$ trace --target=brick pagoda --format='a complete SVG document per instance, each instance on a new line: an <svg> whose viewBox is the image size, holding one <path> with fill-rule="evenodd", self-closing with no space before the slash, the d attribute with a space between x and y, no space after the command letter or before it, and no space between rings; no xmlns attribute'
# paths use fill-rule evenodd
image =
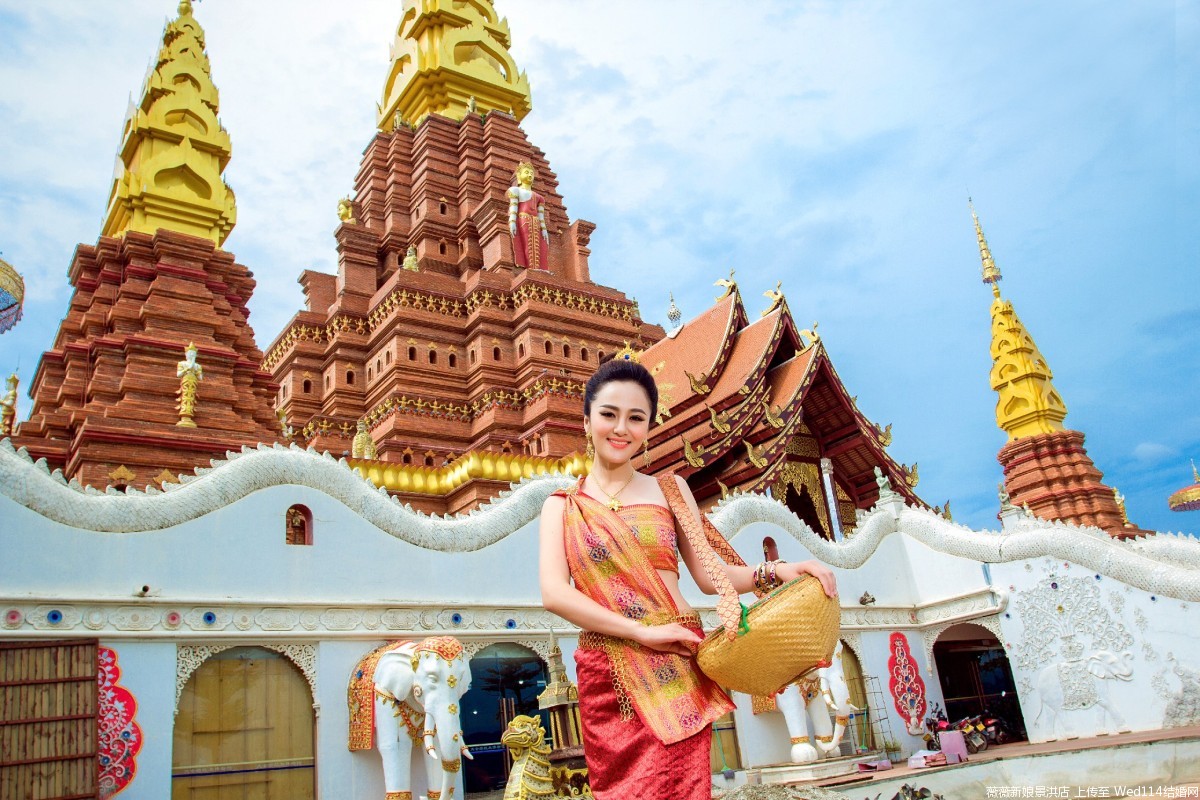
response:
<svg viewBox="0 0 1200 800"><path fill-rule="evenodd" d="M508 54L509 29L488 4L433 0L405 7L379 109L378 130L365 152L353 197L343 201L337 230L338 274L305 271L300 278L307 303L269 347L262 363L280 385L279 405L300 441L337 454L353 455L357 421L365 421L376 456L352 462L377 482L425 511L453 512L469 508L525 475L543 471L578 471L582 466L582 387L601 360L628 344L641 347L663 336L661 328L643 324L636 304L619 291L591 282L588 263L591 222L570 220L546 156L529 142L518 122L530 108L528 82ZM548 241L546 270L517 268L510 229L508 193L522 161L537 170L533 190L543 196Z"/></svg>
<svg viewBox="0 0 1200 800"><path fill-rule="evenodd" d="M982 261L983 281L992 287L991 387L998 393L996 412L997 424L1010 438L997 454L1004 471L1004 489L1015 506L1026 506L1038 517L1100 528L1119 539L1147 533L1128 521L1114 489L1102 483L1103 476L1084 449L1084 433L1065 428L1066 405L1053 384L1053 375L1047 362L1016 313L1011 301L1002 298L998 284L1002 277L994 261L977 215L971 210Z"/></svg>
<svg viewBox="0 0 1200 800"><path fill-rule="evenodd" d="M276 386L260 367L261 357L248 322L248 301L256 284L249 271L220 247L236 221L234 197L221 175L230 155L230 138L217 120L218 96L210 77L203 32L187 0L182 1L178 18L166 24L161 48L138 103L128 117L102 235L96 245L80 245L68 271L74 293L51 350L43 355L32 382L33 409L29 420L21 424L15 442L86 485L143 485L160 482L251 443L277 441L278 425L271 408ZM195 344L202 375L195 397L194 427L180 427L178 367L190 342Z"/></svg>

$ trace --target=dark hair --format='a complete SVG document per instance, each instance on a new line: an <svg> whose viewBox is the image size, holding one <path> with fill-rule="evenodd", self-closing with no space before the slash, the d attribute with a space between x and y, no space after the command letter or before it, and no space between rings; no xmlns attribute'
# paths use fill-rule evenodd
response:
<svg viewBox="0 0 1200 800"><path fill-rule="evenodd" d="M590 415L592 404L596 395L605 384L617 381L627 381L639 384L645 391L650 401L649 415L652 421L656 416L658 407L658 390L655 382L649 371L638 362L618 356L601 365L588 380L585 388L584 403L585 416Z"/></svg>

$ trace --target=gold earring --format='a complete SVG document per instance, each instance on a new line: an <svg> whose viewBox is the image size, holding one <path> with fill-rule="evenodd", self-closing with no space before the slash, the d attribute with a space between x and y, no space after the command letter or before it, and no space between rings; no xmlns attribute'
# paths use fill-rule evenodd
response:
<svg viewBox="0 0 1200 800"><path fill-rule="evenodd" d="M648 438L644 440L643 449L643 460L644 466L647 470L651 465L651 461L649 452L648 447Z"/></svg>
<svg viewBox="0 0 1200 800"><path fill-rule="evenodd" d="M593 440L591 438L588 434L585 452L587 460L594 461L595 457L595 452Z"/></svg>

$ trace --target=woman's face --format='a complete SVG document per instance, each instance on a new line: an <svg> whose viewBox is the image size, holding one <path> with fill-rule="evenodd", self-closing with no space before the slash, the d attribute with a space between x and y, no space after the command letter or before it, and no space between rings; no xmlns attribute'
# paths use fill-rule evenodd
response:
<svg viewBox="0 0 1200 800"><path fill-rule="evenodd" d="M600 388L593 400L589 417L585 422L585 427L592 440L598 458L609 464L623 464L639 451L647 437L650 421L650 400L644 388L638 383L631 381L610 381Z"/></svg>

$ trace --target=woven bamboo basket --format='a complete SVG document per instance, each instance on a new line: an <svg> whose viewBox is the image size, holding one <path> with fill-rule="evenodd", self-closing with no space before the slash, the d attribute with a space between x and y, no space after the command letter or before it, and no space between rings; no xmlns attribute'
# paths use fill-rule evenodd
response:
<svg viewBox="0 0 1200 800"><path fill-rule="evenodd" d="M804 575L779 587L748 608L745 619L750 629L731 640L726 637L723 626L707 636L699 647L698 663L704 673L725 688L754 695L773 695L791 682L814 669L830 666L840 628L840 605L837 597L830 598L825 595L820 581L811 575Z"/></svg>

